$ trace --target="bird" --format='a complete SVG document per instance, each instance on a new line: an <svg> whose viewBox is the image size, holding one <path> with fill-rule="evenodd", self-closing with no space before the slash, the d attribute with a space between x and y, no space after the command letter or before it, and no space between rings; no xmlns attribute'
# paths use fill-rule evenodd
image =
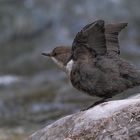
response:
<svg viewBox="0 0 140 140"><path fill-rule="evenodd" d="M102 98L87 108L88 109L96 105L106 101L116 95L121 93L126 90L140 85L140 70L131 63L124 59L120 57L120 48L118 36L122 29L124 29L127 25L127 23L117 23L105 24L105 20L97 20L83 27L76 35L74 39L71 47L59 46L55 47L50 53L42 53L43 55L48 56L64 71L66 72L73 86L80 91L85 93L91 96L96 96Z"/></svg>

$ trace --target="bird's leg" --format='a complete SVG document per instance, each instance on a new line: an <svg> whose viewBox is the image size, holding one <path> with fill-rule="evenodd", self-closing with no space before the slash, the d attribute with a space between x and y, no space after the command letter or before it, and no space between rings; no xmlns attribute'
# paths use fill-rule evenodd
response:
<svg viewBox="0 0 140 140"><path fill-rule="evenodd" d="M98 101L86 108L81 110L81 111L85 111L101 103L105 102L107 98L104 98Z"/></svg>

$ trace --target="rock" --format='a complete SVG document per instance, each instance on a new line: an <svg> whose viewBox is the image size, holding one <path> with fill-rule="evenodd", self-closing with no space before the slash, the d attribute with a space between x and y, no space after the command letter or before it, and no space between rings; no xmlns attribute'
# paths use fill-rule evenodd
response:
<svg viewBox="0 0 140 140"><path fill-rule="evenodd" d="M128 99L112 101L103 103L90 109L86 111L76 113L65 117L55 122L36 132L29 137L29 140L125 140L136 140L140 139L140 95L139 93L136 97L132 97Z"/></svg>

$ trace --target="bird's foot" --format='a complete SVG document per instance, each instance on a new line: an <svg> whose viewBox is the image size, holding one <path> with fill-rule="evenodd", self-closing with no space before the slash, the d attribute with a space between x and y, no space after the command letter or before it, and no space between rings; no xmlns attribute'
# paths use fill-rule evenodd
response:
<svg viewBox="0 0 140 140"><path fill-rule="evenodd" d="M81 111L85 111L93 107L106 101L106 98L102 99L94 103L88 107L81 110Z"/></svg>

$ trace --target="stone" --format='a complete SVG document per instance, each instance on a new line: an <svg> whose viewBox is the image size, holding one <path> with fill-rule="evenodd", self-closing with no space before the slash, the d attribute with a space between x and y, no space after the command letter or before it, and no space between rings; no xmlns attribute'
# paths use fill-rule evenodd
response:
<svg viewBox="0 0 140 140"><path fill-rule="evenodd" d="M139 93L136 97L132 97L128 99L112 101L106 102L96 106L88 110L79 112L76 113L65 117L55 122L36 132L30 136L28 140L125 140L136 140L140 139L140 95Z"/></svg>

